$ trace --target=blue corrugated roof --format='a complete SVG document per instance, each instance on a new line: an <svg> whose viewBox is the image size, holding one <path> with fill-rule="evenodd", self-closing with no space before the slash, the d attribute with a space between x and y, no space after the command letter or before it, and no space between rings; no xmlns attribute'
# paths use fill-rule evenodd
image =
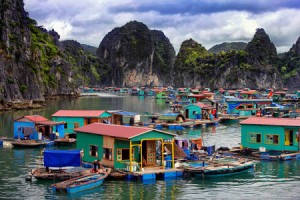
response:
<svg viewBox="0 0 300 200"><path fill-rule="evenodd" d="M125 116L133 116L138 115L138 113L123 111L119 111L121 112L115 112L114 114Z"/></svg>

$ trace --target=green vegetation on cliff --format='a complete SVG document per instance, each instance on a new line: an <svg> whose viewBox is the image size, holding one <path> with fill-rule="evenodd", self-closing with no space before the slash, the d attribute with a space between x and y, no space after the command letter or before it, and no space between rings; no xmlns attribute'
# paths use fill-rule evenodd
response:
<svg viewBox="0 0 300 200"><path fill-rule="evenodd" d="M227 52L231 50L237 50L235 51L244 50L247 45L247 43L241 42L226 42L219 44L215 45L208 50L210 52L214 53L218 53L223 52L221 51Z"/></svg>

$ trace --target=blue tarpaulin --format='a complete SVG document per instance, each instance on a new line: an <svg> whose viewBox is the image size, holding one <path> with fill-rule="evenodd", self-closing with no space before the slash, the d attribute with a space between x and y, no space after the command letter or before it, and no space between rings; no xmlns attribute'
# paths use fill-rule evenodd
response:
<svg viewBox="0 0 300 200"><path fill-rule="evenodd" d="M80 150L45 150L44 153L44 166L49 167L58 167L77 166L81 166L81 161Z"/></svg>
<svg viewBox="0 0 300 200"><path fill-rule="evenodd" d="M57 131L59 134L59 138L64 138L64 124L60 124L62 125L57 125Z"/></svg>
<svg viewBox="0 0 300 200"><path fill-rule="evenodd" d="M273 107L277 107L281 110L283 110L285 106L278 104L277 104L273 102L270 106Z"/></svg>
<svg viewBox="0 0 300 200"><path fill-rule="evenodd" d="M243 103L228 103L228 108L227 112L229 115L232 111L233 110L238 106L242 104Z"/></svg>

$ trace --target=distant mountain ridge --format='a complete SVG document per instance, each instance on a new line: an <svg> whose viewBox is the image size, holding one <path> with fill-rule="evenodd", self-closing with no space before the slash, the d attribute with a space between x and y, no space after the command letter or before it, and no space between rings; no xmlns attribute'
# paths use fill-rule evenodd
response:
<svg viewBox="0 0 300 200"><path fill-rule="evenodd" d="M226 52L232 50L236 50L236 51L240 50L244 50L246 48L247 44L248 43L242 42L223 42L223 43L215 45L208 50L210 52L215 53L219 53L223 51Z"/></svg>

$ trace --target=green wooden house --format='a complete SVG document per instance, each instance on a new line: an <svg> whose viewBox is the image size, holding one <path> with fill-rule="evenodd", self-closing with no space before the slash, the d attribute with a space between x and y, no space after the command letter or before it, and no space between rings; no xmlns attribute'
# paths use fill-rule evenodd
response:
<svg viewBox="0 0 300 200"><path fill-rule="evenodd" d="M160 92L156 94L155 98L158 99L166 99L167 97L167 96L166 92Z"/></svg>
<svg viewBox="0 0 300 200"><path fill-rule="evenodd" d="M241 145L245 148L256 149L258 150L261 146L267 150L286 151L299 151L299 141L300 123L300 119L282 118L260 117L252 117L240 122L241 126Z"/></svg>
<svg viewBox="0 0 300 200"><path fill-rule="evenodd" d="M149 128L124 126L110 124L94 123L83 127L75 129L77 136L77 149L84 149L84 155L83 160L87 162L91 162L98 159L105 165L117 169L126 169L129 171L139 171L148 167L157 167L163 169L166 167L164 161L164 154L157 155L157 151L163 153L166 145L171 146L168 150L171 152L172 164L169 168L174 168L174 139L175 135L170 133L165 132Z"/></svg>
<svg viewBox="0 0 300 200"><path fill-rule="evenodd" d="M111 114L104 110L60 110L58 111L52 115L52 120L56 122L65 122L65 134L67 134L74 133L74 129L77 128L82 127L82 126L96 122L107 123L111 123Z"/></svg>

